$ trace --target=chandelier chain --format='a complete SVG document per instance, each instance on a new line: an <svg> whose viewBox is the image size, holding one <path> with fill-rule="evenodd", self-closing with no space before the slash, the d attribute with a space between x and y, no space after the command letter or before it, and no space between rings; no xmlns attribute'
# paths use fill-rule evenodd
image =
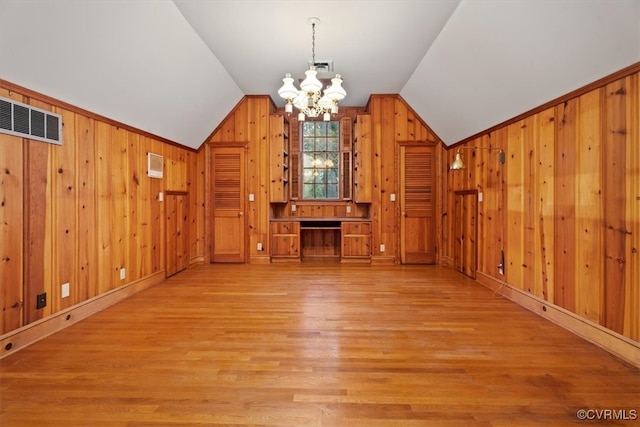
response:
<svg viewBox="0 0 640 427"><path fill-rule="evenodd" d="M312 66L315 66L316 61L315 60L315 23L312 23Z"/></svg>

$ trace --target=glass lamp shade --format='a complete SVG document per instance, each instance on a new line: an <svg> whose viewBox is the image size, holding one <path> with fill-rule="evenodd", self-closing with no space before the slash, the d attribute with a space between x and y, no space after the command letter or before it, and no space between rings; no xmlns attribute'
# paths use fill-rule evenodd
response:
<svg viewBox="0 0 640 427"><path fill-rule="evenodd" d="M462 160L461 155L459 152L456 155L454 160L450 166L450 170L458 170L465 169L465 166Z"/></svg>
<svg viewBox="0 0 640 427"><path fill-rule="evenodd" d="M298 91L293 84L294 79L292 78L290 73L286 73L283 79L284 84L278 91L279 96L288 101L294 99L298 95Z"/></svg>
<svg viewBox="0 0 640 427"><path fill-rule="evenodd" d="M322 88L322 83L316 78L317 72L313 66L305 72L306 77L300 85L302 90L308 93L319 92Z"/></svg>
<svg viewBox="0 0 640 427"><path fill-rule="evenodd" d="M325 90L325 95L329 98L334 101L340 101L346 97L346 92L342 86L341 86L343 81L341 78L340 74L336 74L336 76L331 80L332 84L329 88Z"/></svg>

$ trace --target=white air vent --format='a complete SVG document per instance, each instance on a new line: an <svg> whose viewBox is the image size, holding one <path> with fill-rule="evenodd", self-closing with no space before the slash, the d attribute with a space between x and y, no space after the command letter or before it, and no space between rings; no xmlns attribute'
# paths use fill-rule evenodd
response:
<svg viewBox="0 0 640 427"><path fill-rule="evenodd" d="M1 133L62 145L62 119L61 115L20 103L10 99L0 97L0 133Z"/></svg>
<svg viewBox="0 0 640 427"><path fill-rule="evenodd" d="M154 178L163 178L163 156L156 154L152 153L148 153L148 176Z"/></svg>
<svg viewBox="0 0 640 427"><path fill-rule="evenodd" d="M308 62L308 66L310 67L313 65L318 73L318 74L327 73L333 73L334 66L333 65L333 61L331 60L316 61L314 64L310 59Z"/></svg>

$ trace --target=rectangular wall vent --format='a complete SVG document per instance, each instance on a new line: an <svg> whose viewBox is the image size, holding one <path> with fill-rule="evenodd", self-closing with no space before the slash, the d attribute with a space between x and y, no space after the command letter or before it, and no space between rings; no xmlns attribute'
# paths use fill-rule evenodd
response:
<svg viewBox="0 0 640 427"><path fill-rule="evenodd" d="M163 178L163 156L148 152L148 176L154 178Z"/></svg>
<svg viewBox="0 0 640 427"><path fill-rule="evenodd" d="M61 115L20 103L8 98L0 97L0 133L21 137L62 145L62 119Z"/></svg>

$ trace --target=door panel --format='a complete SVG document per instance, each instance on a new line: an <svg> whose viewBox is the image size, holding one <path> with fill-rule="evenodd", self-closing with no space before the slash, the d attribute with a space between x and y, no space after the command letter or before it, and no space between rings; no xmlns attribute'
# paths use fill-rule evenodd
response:
<svg viewBox="0 0 640 427"><path fill-rule="evenodd" d="M401 231L400 236L401 260L402 264L435 264L435 224L433 214L433 156L434 150L433 146L417 145L400 145L400 205L401 209L400 226Z"/></svg>
<svg viewBox="0 0 640 427"><path fill-rule="evenodd" d="M244 208L245 192L244 187L245 159L244 148L238 147L227 147L223 148L213 148L212 153L212 193L213 217L212 262L236 262L241 263L245 262L245 223Z"/></svg>
<svg viewBox="0 0 640 427"><path fill-rule="evenodd" d="M187 268L189 263L188 248L189 250L188 229L188 196L185 194L170 194L168 193L166 197L166 274L167 278Z"/></svg>

